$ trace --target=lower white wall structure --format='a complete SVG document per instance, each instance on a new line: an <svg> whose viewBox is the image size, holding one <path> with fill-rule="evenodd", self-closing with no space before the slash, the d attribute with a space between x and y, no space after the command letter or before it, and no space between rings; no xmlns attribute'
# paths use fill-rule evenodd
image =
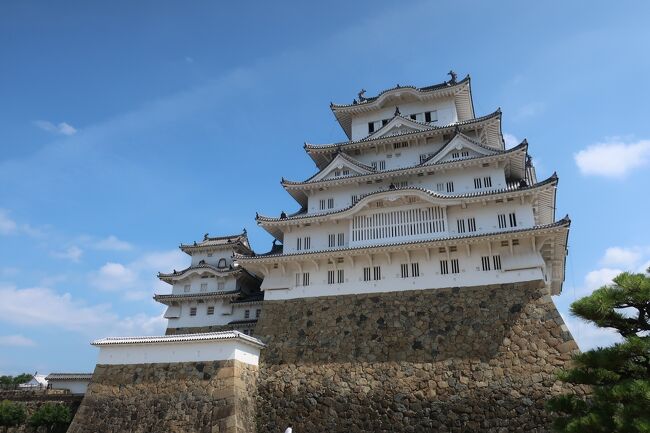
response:
<svg viewBox="0 0 650 433"><path fill-rule="evenodd" d="M91 343L100 348L97 364L119 365L155 363L198 362L203 361L234 360L253 365L258 365L260 352L264 345L260 340L236 331L218 332L195 334L142 337L110 337L97 340Z"/></svg>

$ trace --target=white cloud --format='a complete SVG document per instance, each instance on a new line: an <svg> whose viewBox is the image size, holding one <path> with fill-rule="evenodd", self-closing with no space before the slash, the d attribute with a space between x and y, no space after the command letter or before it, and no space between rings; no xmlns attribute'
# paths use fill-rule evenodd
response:
<svg viewBox="0 0 650 433"><path fill-rule="evenodd" d="M94 245L95 248L100 250L121 251L125 251L130 250L134 247L130 243L119 239L115 235L111 235L106 238L97 241Z"/></svg>
<svg viewBox="0 0 650 433"><path fill-rule="evenodd" d="M62 122L58 124L55 124L49 121L42 120L38 120L33 122L35 126L45 131L52 133L64 135L71 136L77 133L77 129L65 122Z"/></svg>
<svg viewBox="0 0 650 433"><path fill-rule="evenodd" d="M601 261L602 265L619 266L629 271L634 271L635 268L642 256L642 250L639 248L632 248L610 247L606 251L604 256Z"/></svg>
<svg viewBox="0 0 650 433"><path fill-rule="evenodd" d="M521 140L520 140L514 135L508 133L504 133L503 136L505 143L506 150L514 147L521 143Z"/></svg>
<svg viewBox="0 0 650 433"><path fill-rule="evenodd" d="M9 217L7 210L0 209L0 235L7 235L15 233L17 231L18 227L17 223Z"/></svg>
<svg viewBox="0 0 650 433"><path fill-rule="evenodd" d="M108 262L97 271L91 274L91 285L101 290L114 291L123 291L126 299L131 300L144 299L152 295L152 287L156 290L165 290L168 286L158 280L156 276L157 272L169 272L174 269L181 269L187 267L187 256L179 250L169 250L171 251L151 252L132 262L127 264Z"/></svg>
<svg viewBox="0 0 650 433"><path fill-rule="evenodd" d="M48 327L81 333L94 337L109 335L127 335L158 334L164 333L165 319L161 315L151 316L144 314L122 317L112 311L109 304L88 305L84 302L75 299L68 293L60 294L48 288L38 287L33 288L19 289L14 286L0 286L0 297L3 301L0 305L0 321L20 326L41 327Z"/></svg>
<svg viewBox="0 0 650 433"><path fill-rule="evenodd" d="M24 347L35 346L35 342L32 340L19 334L15 334L17 335L12 335L0 336L0 346L9 346Z"/></svg>
<svg viewBox="0 0 650 433"><path fill-rule="evenodd" d="M108 262L100 268L96 275L95 279L93 283L96 287L105 290L120 290L132 288L137 279L137 274L134 270L130 269L119 263Z"/></svg>
<svg viewBox="0 0 650 433"><path fill-rule="evenodd" d="M622 338L617 332L610 328L599 328L578 318L571 316L566 316L563 314L562 316L572 335L578 344L581 350L584 351L600 347L607 347L617 342L621 342Z"/></svg>
<svg viewBox="0 0 650 433"><path fill-rule="evenodd" d="M624 271L623 270L610 268L603 268L591 271L585 276L584 285L579 291L581 296L585 296L591 294L595 290L605 285L612 284L612 279Z"/></svg>
<svg viewBox="0 0 650 433"><path fill-rule="evenodd" d="M52 256L56 258L68 260L75 263L79 262L83 253L82 249L74 245L69 247L62 251L56 251L51 253Z"/></svg>
<svg viewBox="0 0 650 433"><path fill-rule="evenodd" d="M599 143L591 145L574 155L575 162L583 175L592 175L603 176L613 178L621 178L628 174L632 170L645 166L650 162L650 140L641 140L630 143L626 143L621 140L616 138L604 143Z"/></svg>

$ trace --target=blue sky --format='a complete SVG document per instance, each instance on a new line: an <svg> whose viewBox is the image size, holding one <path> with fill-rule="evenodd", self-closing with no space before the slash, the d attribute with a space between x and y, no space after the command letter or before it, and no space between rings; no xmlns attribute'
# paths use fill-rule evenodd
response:
<svg viewBox="0 0 650 433"><path fill-rule="evenodd" d="M537 2L335 2L296 2L125 2L2 2L0 14L0 374L27 371L92 371L97 353L88 341L106 335L163 333L162 308L151 300L152 293L166 289L155 277L156 272L184 267L188 261L176 245L201 238L204 233L233 233L247 227L255 250L268 250L272 238L254 224L255 211L269 215L298 208L279 183L281 176L297 180L311 176L316 168L301 148L304 141L323 143L345 139L329 108L329 101L350 102L362 86L372 95L397 83L424 86L445 80L448 69L471 75L476 113L482 115L502 107L508 142L527 138L541 178L559 172L558 219L568 212L573 221L564 294L554 299L583 349L612 341L612 337L568 317L567 305L623 270L641 270L650 260L650 238L647 227L650 156L650 124L647 120L650 30L646 22L650 7L646 2Z"/></svg>

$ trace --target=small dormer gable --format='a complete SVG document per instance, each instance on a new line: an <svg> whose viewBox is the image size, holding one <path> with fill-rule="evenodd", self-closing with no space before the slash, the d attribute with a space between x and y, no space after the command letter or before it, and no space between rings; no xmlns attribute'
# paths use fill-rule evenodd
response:
<svg viewBox="0 0 650 433"><path fill-rule="evenodd" d="M431 128L416 121L396 115L385 125L378 130L368 136L367 139L375 139L387 137L403 135L404 134L422 131Z"/></svg>
<svg viewBox="0 0 650 433"><path fill-rule="evenodd" d="M462 133L459 132L454 135L454 137L437 152L428 159L422 163L424 165L463 159L466 159L493 155L501 152L497 150L488 148Z"/></svg>
<svg viewBox="0 0 650 433"><path fill-rule="evenodd" d="M361 175L365 174L369 174L375 171L372 167L366 165L343 153L339 152L325 168L307 181L313 182L330 179L334 179L342 177Z"/></svg>

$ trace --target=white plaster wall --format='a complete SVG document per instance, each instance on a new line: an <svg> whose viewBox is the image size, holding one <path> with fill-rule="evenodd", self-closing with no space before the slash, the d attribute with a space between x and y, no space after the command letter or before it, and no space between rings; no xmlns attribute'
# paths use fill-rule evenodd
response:
<svg viewBox="0 0 650 433"><path fill-rule="evenodd" d="M352 195L360 196L366 194L387 189L392 182L407 181L409 186L418 187L436 191L438 182L445 184L450 181L454 183L454 193L448 193L444 190L441 194L462 194L501 189L506 186L505 174L504 170L493 166L450 170L443 172L437 171L436 167L432 167L433 174L429 174L405 176L390 175L378 182L334 186L323 191L315 191L308 199L308 213L323 213L320 209L320 200L334 198L334 210L346 208L352 204ZM492 187L477 190L474 186L474 178L478 177L482 178L489 175L492 179Z"/></svg>
<svg viewBox="0 0 650 433"><path fill-rule="evenodd" d="M353 266L347 258L343 263L329 264L323 261L319 263L320 270L314 264L302 263L302 272L310 272L310 286L295 285L295 273L301 272L296 265L287 264L283 275L281 268L275 269L263 280L262 288L265 292L265 300L287 299L301 297L312 297L345 294L383 292L407 290L453 287L466 287L493 284L501 284L525 281L544 280L545 265L540 253L533 249L530 241L522 238L520 245L511 247L502 247L499 242L493 242L491 254L486 245L472 246L470 256L464 247L459 247L457 251L448 255L432 248L429 261L423 251L414 251L410 253L410 262L405 253L391 253L391 264L385 255L378 254L373 257L372 266L381 266L382 279L377 281L363 281L363 268L372 265L367 258L357 257ZM481 270L481 256L501 255L502 269L486 271ZM440 273L440 260L451 259L459 259L460 274L451 274L451 262L448 275ZM345 269L345 282L341 284L327 284L327 273L328 269ZM420 277L401 278L401 264L419 263Z"/></svg>
<svg viewBox="0 0 650 433"><path fill-rule="evenodd" d="M345 246L373 245L402 240L433 239L457 234L457 228L456 219L461 218L475 217L477 225L477 230L476 234L493 232L503 230L513 230L509 227L502 229L498 228L498 214L505 213L507 218L509 212L515 212L517 220L517 228L529 228L535 225L532 205L526 202L522 203L518 199L501 203L491 203L487 205L477 204L469 204L465 210L459 205L447 206L447 231L442 233L425 235L418 237L384 239L352 243L351 236L350 220L339 220L305 226L293 226L290 231L284 231L284 254L297 252L297 237L303 238L309 235L311 244L311 251L331 249L328 245L328 234L345 233ZM416 206L405 206L393 208L377 208L361 211L358 215L384 210L400 209L411 207L425 207L430 205L422 202ZM500 183L493 180L493 187L499 188Z"/></svg>
<svg viewBox="0 0 650 433"><path fill-rule="evenodd" d="M352 140L362 139L368 135L368 123L372 121L376 121L384 119L391 119L394 115L396 106L399 106L400 112L402 116L407 117L411 114L437 110L438 114L438 121L435 125L444 125L457 122L457 115L454 101L452 97L447 97L431 101L423 102L415 101L411 102L391 103L384 107L369 113L362 114L352 119Z"/></svg>
<svg viewBox="0 0 650 433"><path fill-rule="evenodd" d="M187 301L180 303L180 317L168 320L168 328L187 327L196 327L224 325L235 319L232 314L233 308L229 300L218 299L216 300L207 300L200 304L197 300ZM214 306L215 310L213 315L207 315L207 310L209 306ZM197 307L197 312L196 316L190 316L191 307Z"/></svg>
<svg viewBox="0 0 650 433"><path fill-rule="evenodd" d="M204 292L232 291L237 289L237 279L235 276L217 277L209 271L205 271L200 274L195 273L187 277L175 281L172 290L172 294L192 294ZM201 288L201 284L207 284L207 289L202 291ZM185 286L190 284L190 291L185 293ZM224 288L219 289L219 283L224 283Z"/></svg>
<svg viewBox="0 0 650 433"><path fill-rule="evenodd" d="M117 344L100 346L97 364L122 365L149 363L196 362L234 359L252 365L258 365L260 349L233 339L224 340L217 340L182 342L150 343L134 344Z"/></svg>
<svg viewBox="0 0 650 433"><path fill-rule="evenodd" d="M194 252L191 257L191 261L192 265L196 265L202 260L209 264L216 266L221 258L225 258L228 267L232 262L232 257L233 251L230 249L221 250L213 251L209 253L203 252Z"/></svg>
<svg viewBox="0 0 650 433"><path fill-rule="evenodd" d="M73 394L85 394L87 390L89 384L89 380L74 380L55 380L50 382L52 389L69 390Z"/></svg>

